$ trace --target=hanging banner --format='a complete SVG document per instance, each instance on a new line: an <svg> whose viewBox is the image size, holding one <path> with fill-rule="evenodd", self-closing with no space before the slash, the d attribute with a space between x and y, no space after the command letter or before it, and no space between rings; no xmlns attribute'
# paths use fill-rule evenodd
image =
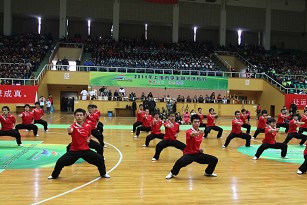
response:
<svg viewBox="0 0 307 205"><path fill-rule="evenodd" d="M29 103L34 104L37 99L37 96L38 86L32 86L14 85L0 85L0 103Z"/></svg>
<svg viewBox="0 0 307 205"><path fill-rule="evenodd" d="M307 95L305 94L286 94L285 97L285 104L287 108L288 109L289 109L292 102L294 102L297 106L298 109L304 109L304 108L307 104Z"/></svg>
<svg viewBox="0 0 307 205"><path fill-rule="evenodd" d="M144 73L140 74L136 73L127 73L105 72L90 72L90 84L93 86L106 86L129 87L139 87L162 88L190 89L216 90L227 90L228 86L228 78L224 77L202 76L180 75L174 75L152 74L148 74Z"/></svg>

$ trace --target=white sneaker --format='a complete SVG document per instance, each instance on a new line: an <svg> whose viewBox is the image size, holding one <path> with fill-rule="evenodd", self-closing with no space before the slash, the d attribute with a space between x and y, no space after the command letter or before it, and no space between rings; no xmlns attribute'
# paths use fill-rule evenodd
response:
<svg viewBox="0 0 307 205"><path fill-rule="evenodd" d="M302 171L298 170L297 169L297 174L302 175L304 173Z"/></svg>
<svg viewBox="0 0 307 205"><path fill-rule="evenodd" d="M23 147L23 144L18 144L18 146Z"/></svg>
<svg viewBox="0 0 307 205"><path fill-rule="evenodd" d="M48 132L48 128L47 130L44 131L47 132Z"/></svg>
<svg viewBox="0 0 307 205"><path fill-rule="evenodd" d="M132 130L131 133L134 133Z"/></svg>
<svg viewBox="0 0 307 205"><path fill-rule="evenodd" d="M39 137L38 133L37 135L33 135L36 137Z"/></svg>
<svg viewBox="0 0 307 205"><path fill-rule="evenodd" d="M164 178L169 179L170 179L174 177L174 176L171 172Z"/></svg>
<svg viewBox="0 0 307 205"><path fill-rule="evenodd" d="M138 138L137 134L136 136L135 134L134 138Z"/></svg>
<svg viewBox="0 0 307 205"><path fill-rule="evenodd" d="M47 177L49 178L47 179L54 179L51 175Z"/></svg>
<svg viewBox="0 0 307 205"><path fill-rule="evenodd" d="M253 140L256 140L256 138L254 137L250 138Z"/></svg>
<svg viewBox="0 0 307 205"><path fill-rule="evenodd" d="M143 147L147 147L145 143L143 146Z"/></svg>
<svg viewBox="0 0 307 205"><path fill-rule="evenodd" d="M305 147L307 145L303 144L298 144L301 146Z"/></svg>
<svg viewBox="0 0 307 205"><path fill-rule="evenodd" d="M152 158L152 161L157 161L157 159L156 158Z"/></svg>
<svg viewBox="0 0 307 205"><path fill-rule="evenodd" d="M205 173L204 176L211 177L217 177L217 174L214 173L210 174Z"/></svg>
<svg viewBox="0 0 307 205"><path fill-rule="evenodd" d="M26 132L29 132L29 130L26 130Z"/></svg>
<svg viewBox="0 0 307 205"><path fill-rule="evenodd" d="M224 149L227 147L224 145L221 147Z"/></svg>
<svg viewBox="0 0 307 205"><path fill-rule="evenodd" d="M106 174L105 174L101 177L104 178L110 178L110 175Z"/></svg>
<svg viewBox="0 0 307 205"><path fill-rule="evenodd" d="M259 158L255 156L251 159L256 160L260 159Z"/></svg>
<svg viewBox="0 0 307 205"><path fill-rule="evenodd" d="M248 147L253 147L253 145L249 145L251 146L245 146Z"/></svg>
<svg viewBox="0 0 307 205"><path fill-rule="evenodd" d="M104 144L104 148L107 148L106 144Z"/></svg>
<svg viewBox="0 0 307 205"><path fill-rule="evenodd" d="M289 159L289 157L287 156L283 157L280 157L284 159Z"/></svg>

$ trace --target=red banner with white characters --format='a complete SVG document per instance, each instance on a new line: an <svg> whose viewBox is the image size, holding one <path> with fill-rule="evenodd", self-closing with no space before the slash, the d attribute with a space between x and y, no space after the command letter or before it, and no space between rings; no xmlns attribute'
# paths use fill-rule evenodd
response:
<svg viewBox="0 0 307 205"><path fill-rule="evenodd" d="M37 96L38 86L32 86L14 85L0 85L0 103L29 103L34 104L37 100Z"/></svg>
<svg viewBox="0 0 307 205"><path fill-rule="evenodd" d="M307 95L301 94L286 94L285 97L285 104L287 108L288 109L289 109L292 102L294 102L297 106L297 108L302 110L307 104Z"/></svg>

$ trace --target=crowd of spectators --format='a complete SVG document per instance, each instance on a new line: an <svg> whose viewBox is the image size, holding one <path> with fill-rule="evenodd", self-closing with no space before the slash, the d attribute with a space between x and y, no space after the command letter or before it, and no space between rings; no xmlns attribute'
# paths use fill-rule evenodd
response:
<svg viewBox="0 0 307 205"><path fill-rule="evenodd" d="M52 43L52 39L50 37L32 33L18 36L0 36L0 72L2 78L11 78L26 79L33 78L33 72L36 71L39 65L45 56ZM13 81L2 81L1 84L9 84Z"/></svg>
<svg viewBox="0 0 307 205"><path fill-rule="evenodd" d="M210 58L211 51L210 50L210 45L203 43L198 43L183 41L178 42L180 43L162 43L157 41L136 39L121 39L117 42L111 39L96 39L88 38L85 44L85 51L91 53L91 59L86 60L86 65L92 65L110 67L120 67L143 68L163 69L184 70L218 71L220 70L212 61Z"/></svg>

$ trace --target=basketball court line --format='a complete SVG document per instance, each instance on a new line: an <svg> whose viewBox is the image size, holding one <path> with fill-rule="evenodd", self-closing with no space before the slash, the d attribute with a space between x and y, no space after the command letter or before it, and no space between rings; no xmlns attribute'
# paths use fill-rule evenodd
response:
<svg viewBox="0 0 307 205"><path fill-rule="evenodd" d="M91 181L77 187L62 193L48 198L38 202L31 204L32 205L37 205L60 197L73 192L80 189L97 181L100 179L101 179L101 177L97 177L99 178L96 178ZM120 157L116 165L113 167L108 171L107 172L108 174L112 172L112 171L118 167L121 162L123 157L121 152L118 148L113 145L109 143L105 142L105 144L107 144L111 146L119 153ZM46 180L48 180L47 177Z"/></svg>

